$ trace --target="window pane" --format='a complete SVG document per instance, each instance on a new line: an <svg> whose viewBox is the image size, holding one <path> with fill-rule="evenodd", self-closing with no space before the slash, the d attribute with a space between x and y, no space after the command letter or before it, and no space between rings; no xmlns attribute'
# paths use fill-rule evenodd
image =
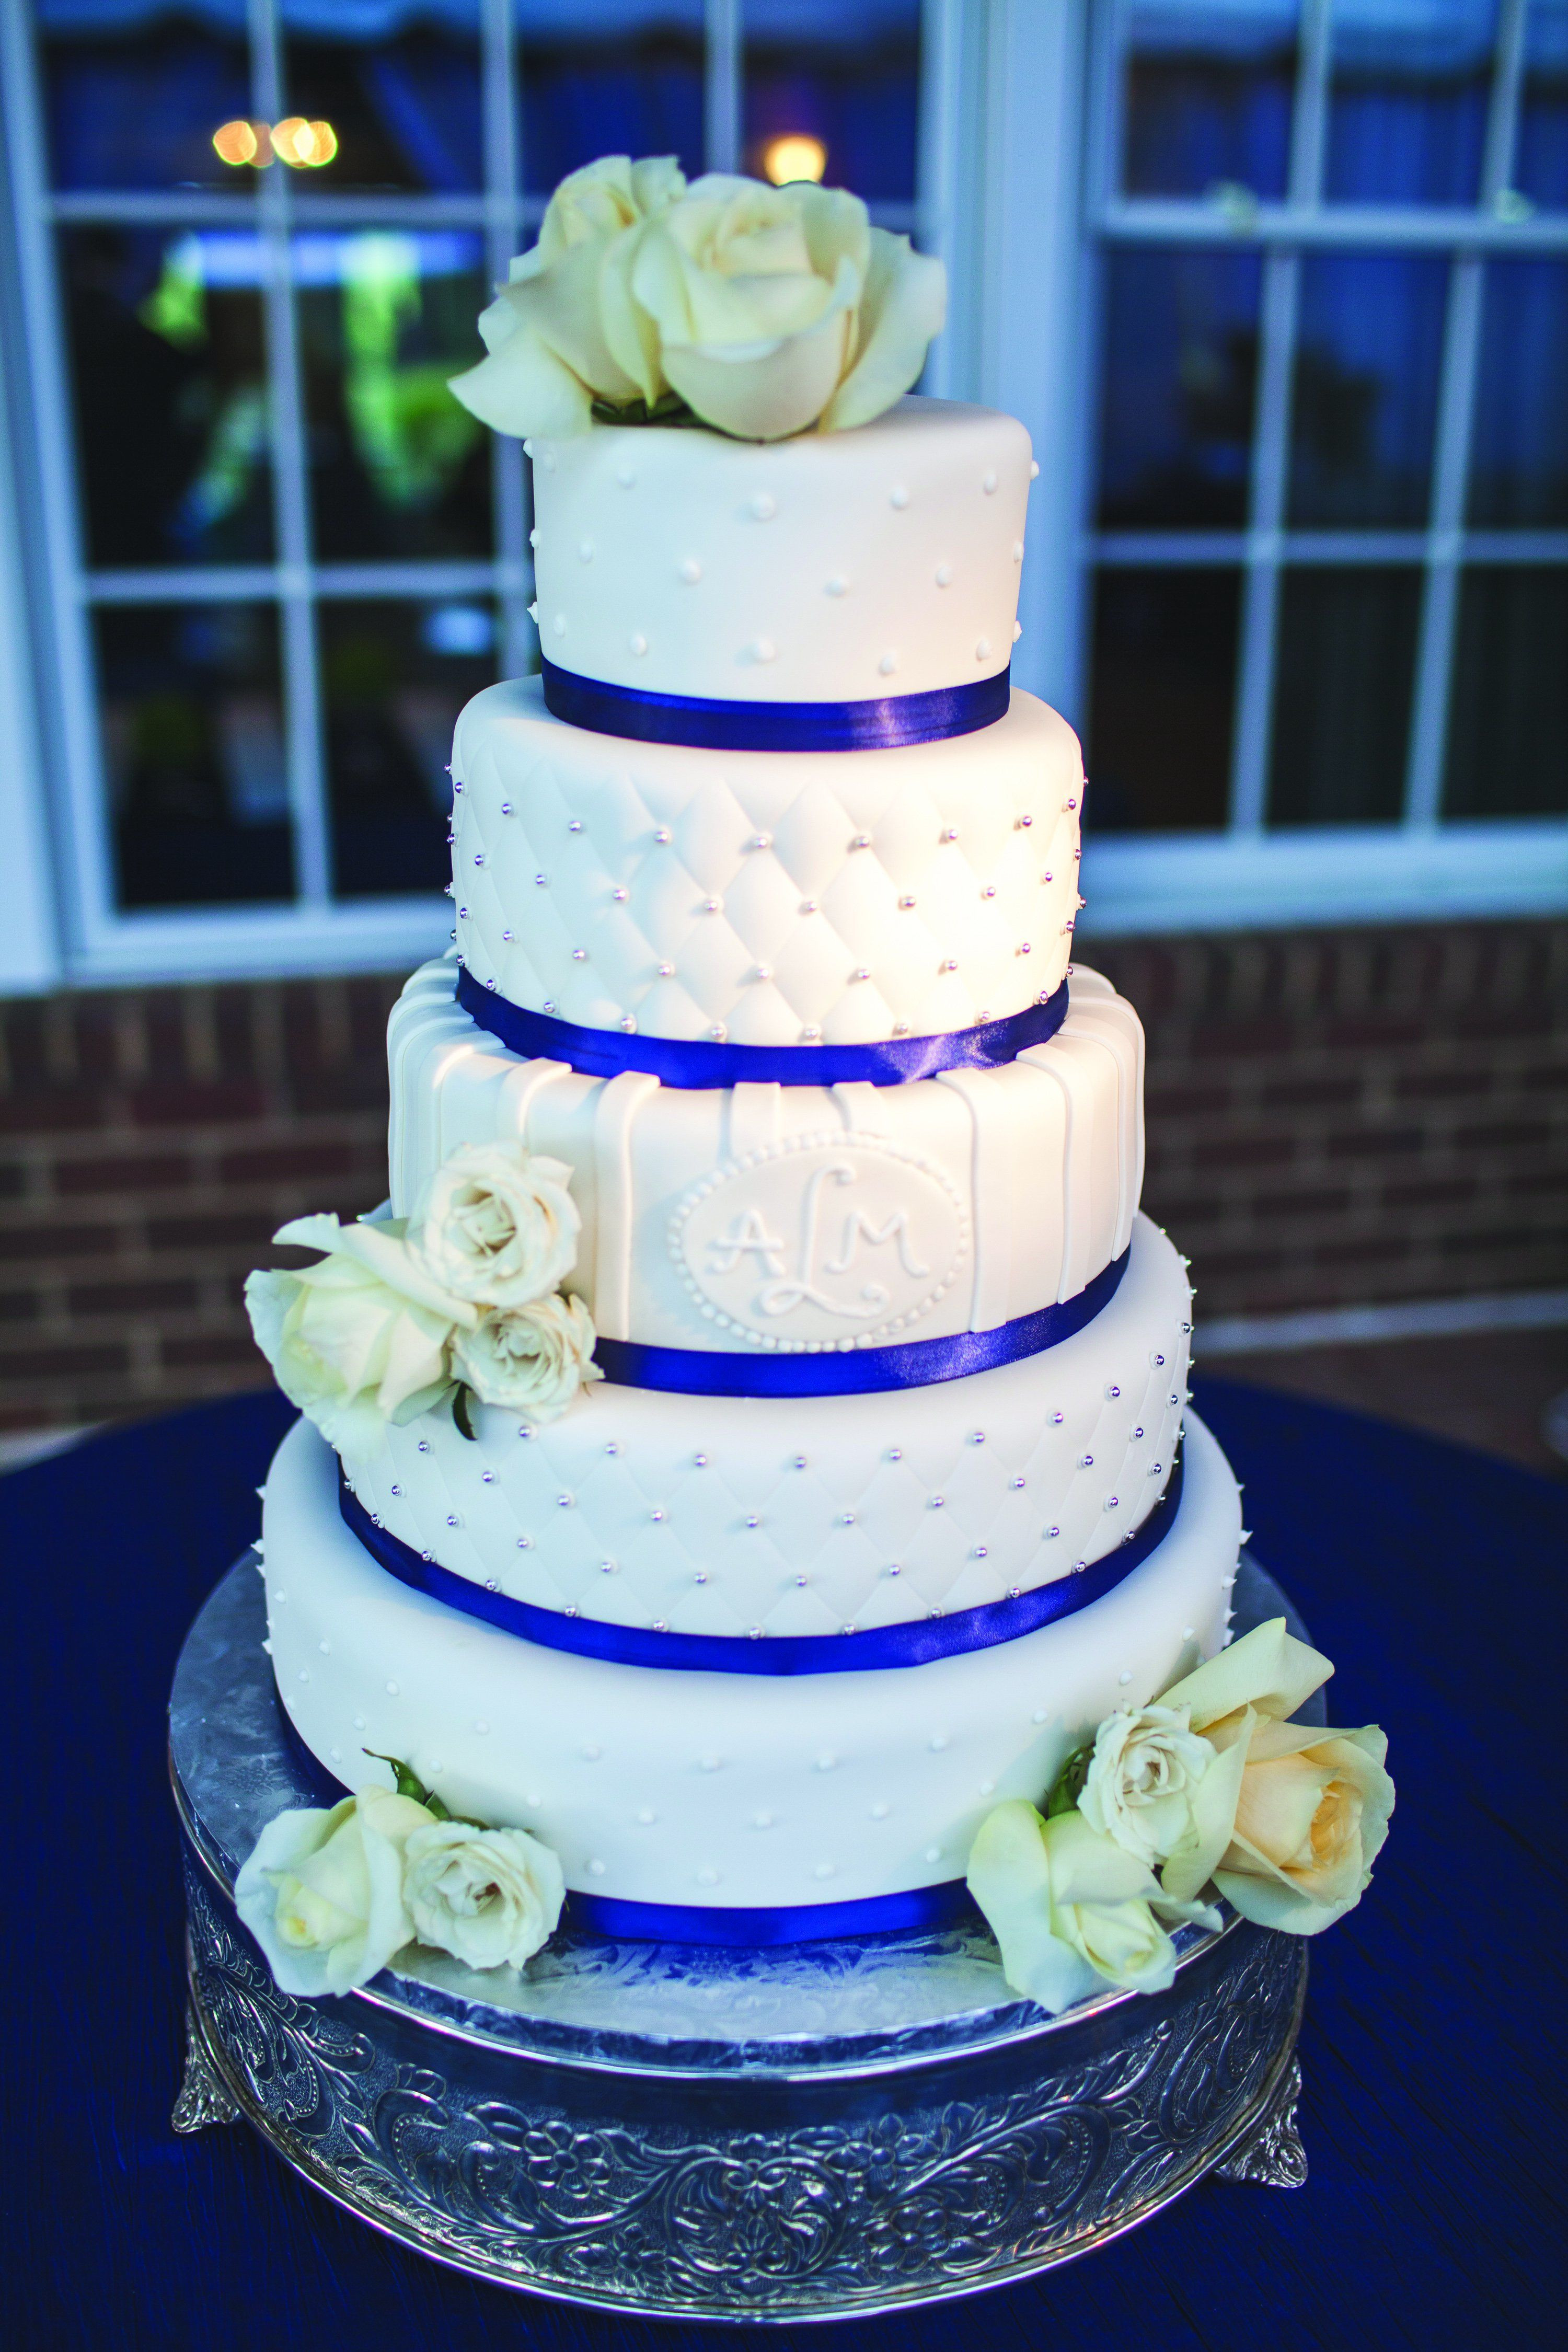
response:
<svg viewBox="0 0 1568 2352"><path fill-rule="evenodd" d="M1568 522L1568 265L1557 259L1496 261L1488 266L1471 466L1470 520L1474 525L1560 526Z"/></svg>
<svg viewBox="0 0 1568 2352"><path fill-rule="evenodd" d="M103 608L95 614L103 747L118 875L118 904L124 908L256 902L288 898L293 891L291 847L276 613L268 604L216 603L204 605Z"/></svg>
<svg viewBox="0 0 1568 2352"><path fill-rule="evenodd" d="M470 231L365 232L301 234L295 242L316 553L321 561L489 555L492 543L489 452L485 430L450 394L447 379L481 355L475 320L489 297L480 238Z"/></svg>
<svg viewBox="0 0 1568 2352"><path fill-rule="evenodd" d="M744 168L762 178L822 176L829 185L847 186L866 199L912 202L915 194L920 56L920 0L861 0L848 8L839 0L745 0ZM815 140L826 154L820 173L768 159L773 142L793 136Z"/></svg>
<svg viewBox="0 0 1568 2352"><path fill-rule="evenodd" d="M516 0L517 46L521 89L522 163L525 188L545 194L568 173L605 153L675 154L689 175L700 172L703 163L704 58L701 0Z"/></svg>
<svg viewBox="0 0 1568 2352"><path fill-rule="evenodd" d="M97 226L65 233L61 254L89 560L95 567L268 560L272 551L270 480L258 243L249 233Z"/></svg>
<svg viewBox="0 0 1568 2352"><path fill-rule="evenodd" d="M455 720L464 702L496 677L496 619L489 604L474 598L427 603L324 601L319 619L336 892L341 898L442 891L450 877L448 766Z"/></svg>
<svg viewBox="0 0 1568 2352"><path fill-rule="evenodd" d="M1089 741L1088 824L1095 832L1199 831L1223 827L1226 821L1237 659L1241 575L1236 569L1102 569L1096 591Z"/></svg>
<svg viewBox="0 0 1568 2352"><path fill-rule="evenodd" d="M1242 7L1196 0L1132 0L1128 14L1123 184L1130 194L1200 194L1224 183L1246 187L1260 197L1280 197L1287 188L1298 14L1294 0L1259 0Z"/></svg>
<svg viewBox="0 0 1568 2352"><path fill-rule="evenodd" d="M1541 207L1561 210L1568 207L1568 0L1531 0L1526 25L1525 68L1516 157L1512 174L1514 185Z"/></svg>
<svg viewBox="0 0 1568 2352"><path fill-rule="evenodd" d="M1518 816L1568 814L1568 569L1476 567L1463 580L1455 662L1444 813L1450 817Z"/></svg>
<svg viewBox="0 0 1568 2352"><path fill-rule="evenodd" d="M244 185L252 176L221 163L211 142L222 123L252 113L245 0L36 0L45 114L53 184L63 190L145 190L184 185Z"/></svg>
<svg viewBox="0 0 1568 2352"><path fill-rule="evenodd" d="M329 123L338 145L328 163L295 173L298 184L340 190L351 187L460 192L483 186L483 162L479 0L372 0L346 9L340 0L281 0L286 102L289 114Z"/></svg>
<svg viewBox="0 0 1568 2352"><path fill-rule="evenodd" d="M1426 520L1447 280L1447 263L1435 257L1310 255L1302 261L1292 420L1289 517L1297 526L1422 524Z"/></svg>
<svg viewBox="0 0 1568 2352"><path fill-rule="evenodd" d="M1479 194L1497 25L1497 0L1344 0L1334 14L1333 64L1324 189L1329 199L1360 203L1474 204Z"/></svg>
<svg viewBox="0 0 1568 2352"><path fill-rule="evenodd" d="M1274 825L1394 822L1402 811L1422 578L1415 569L1360 566L1343 570L1294 567L1282 574L1268 812Z"/></svg>
<svg viewBox="0 0 1568 2352"><path fill-rule="evenodd" d="M1109 525L1237 525L1246 519L1257 359L1260 264L1252 254L1116 250L1107 259L1107 320L1101 385L1100 522Z"/></svg>

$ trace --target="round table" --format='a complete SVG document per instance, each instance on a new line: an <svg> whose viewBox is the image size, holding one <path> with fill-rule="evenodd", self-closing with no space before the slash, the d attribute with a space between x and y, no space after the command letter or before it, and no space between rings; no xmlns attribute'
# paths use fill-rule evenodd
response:
<svg viewBox="0 0 1568 2352"><path fill-rule="evenodd" d="M1132 2234L1082 2262L983 2298L837 2329L836 2347L1026 2346L1296 2347L1557 2341L1558 2181L1549 2119L1563 2075L1560 1964L1564 1865L1556 1672L1562 1653L1568 1487L1394 1427L1289 1397L1207 1380L1194 1396L1242 1477L1257 1549L1342 1668L1329 1692L1331 1721L1384 1723L1401 1801L1377 1876L1360 1909L1316 1945L1301 2053L1309 2184L1295 2194L1209 2181ZM14 1620L6 1743L13 1852L4 1876L10 1987L5 2263L12 2341L32 2347L223 2347L223 2352L384 2352L405 2346L615 2348L737 2339L732 2330L594 2317L455 2275L387 2243L314 2194L247 2131L175 2136L168 2117L181 2077L184 2005L178 1840L164 1779L164 1699L184 1633L204 1594L257 1531L256 1487L291 1412L279 1397L253 1393L111 1433L0 1481L0 1549ZM768 2343L824 2341L805 2326L767 2333Z"/></svg>

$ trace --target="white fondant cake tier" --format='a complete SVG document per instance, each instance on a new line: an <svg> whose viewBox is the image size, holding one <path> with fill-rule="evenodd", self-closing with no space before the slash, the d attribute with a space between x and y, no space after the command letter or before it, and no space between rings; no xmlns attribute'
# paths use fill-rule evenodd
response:
<svg viewBox="0 0 1568 2352"><path fill-rule="evenodd" d="M710 1398L598 1383L531 1435L499 1408L479 1408L472 1441L440 1412L388 1430L382 1448L351 1468L356 1495L394 1536L458 1574L521 1600L610 1622L723 1635L816 1635L951 1613L1049 1582L1104 1556L1141 1525L1166 1486L1186 1394L1191 1294L1182 1261L1163 1235L1140 1218L1126 1274L1110 1303L1084 1328L1043 1353L959 1381L887 1391L792 1400Z"/></svg>
<svg viewBox="0 0 1568 2352"><path fill-rule="evenodd" d="M529 678L487 688L459 715L454 747L453 886L458 948L477 981L521 1006L588 1027L635 1028L652 1035L789 1045L944 1034L1015 1013L1053 992L1067 969L1076 913L1082 761L1076 736L1053 710L1020 690L994 725L952 740L857 753L724 751L634 742L568 726L545 710L540 681Z"/></svg>
<svg viewBox="0 0 1568 2352"><path fill-rule="evenodd" d="M1213 1437L1189 1416L1184 1491L1170 1534L1120 1587L1072 1616L1011 1643L911 1668L786 1677L628 1668L535 1646L415 1593L376 1566L338 1516L335 1456L309 1423L296 1425L272 1463L265 1493L264 1547L272 1658L282 1701L308 1748L350 1787L372 1774L364 1749L399 1756L458 1813L529 1828L560 1853L568 1887L634 1900L721 1906L805 1905L869 1897L961 1877L981 1819L1002 1798L1040 1799L1068 1755L1114 1706L1145 1702L1222 1642L1241 1537L1237 1486Z"/></svg>
<svg viewBox="0 0 1568 2352"><path fill-rule="evenodd" d="M1028 435L1014 417L977 407L908 395L869 425L759 446L707 431L597 425L574 441L532 441L537 609L542 650L554 664L586 677L648 691L737 702L855 701L943 688L994 676L1008 665L1014 640L1031 459Z"/></svg>
<svg viewBox="0 0 1568 2352"><path fill-rule="evenodd" d="M745 1349L876 1344L989 1328L1076 1294L1127 1245L1142 1181L1142 1031L1132 1010L1099 975L1075 969L1066 1021L1052 1038L994 1071L959 1070L900 1086L667 1087L644 1072L606 1080L511 1054L454 1002L455 966L447 959L425 966L408 983L389 1021L392 1203L407 1214L434 1170L459 1145L516 1139L570 1165L584 1231L569 1287L585 1298L602 1336L683 1348Z"/></svg>

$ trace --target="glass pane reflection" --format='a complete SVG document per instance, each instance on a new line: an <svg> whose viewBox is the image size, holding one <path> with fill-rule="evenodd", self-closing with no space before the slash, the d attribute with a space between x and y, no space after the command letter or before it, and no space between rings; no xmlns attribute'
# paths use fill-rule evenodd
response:
<svg viewBox="0 0 1568 2352"><path fill-rule="evenodd" d="M1268 814L1275 826L1395 822L1401 814L1421 594L1421 574L1413 568L1357 567L1350 569L1289 568L1281 580Z"/></svg>
<svg viewBox="0 0 1568 2352"><path fill-rule="evenodd" d="M1568 569L1476 567L1463 578L1455 656L1444 814L1455 818L1568 814Z"/></svg>
<svg viewBox="0 0 1568 2352"><path fill-rule="evenodd" d="M1568 0L1531 0L1526 24L1525 58L1517 147L1512 176L1514 185L1541 208L1568 209Z"/></svg>
<svg viewBox="0 0 1568 2352"><path fill-rule="evenodd" d="M447 379L482 355L475 321L489 297L480 237L470 231L367 231L304 234L295 240L316 555L322 560L489 555L492 541L489 455L486 432L450 394Z"/></svg>
<svg viewBox="0 0 1568 2352"><path fill-rule="evenodd" d="M342 898L441 891L451 875L447 835L451 798L448 769L455 720L464 702L497 677L497 630L493 608L482 599L454 598L426 604L394 602L325 602L319 610L320 643L336 894Z"/></svg>
<svg viewBox="0 0 1568 2352"><path fill-rule="evenodd" d="M1568 263L1560 260L1518 259L1488 264L1470 476L1470 520L1475 526L1550 527L1568 524Z"/></svg>
<svg viewBox="0 0 1568 2352"><path fill-rule="evenodd" d="M259 245L247 232L96 227L69 231L61 237L62 274L73 379L89 562L96 567L268 560L273 545Z"/></svg>
<svg viewBox="0 0 1568 2352"><path fill-rule="evenodd" d="M1108 259L1105 349L1102 364L1100 520L1105 525L1236 525L1246 519L1256 375L1260 267L1256 256L1232 253L1117 250Z"/></svg>
<svg viewBox="0 0 1568 2352"><path fill-rule="evenodd" d="M1296 0L1261 0L1241 8L1205 0L1132 0L1128 11L1123 186L1130 194L1198 195L1223 183L1241 185L1262 198L1282 196L1287 182L1299 14Z"/></svg>
<svg viewBox="0 0 1568 2352"><path fill-rule="evenodd" d="M250 117L251 106L246 0L36 0L45 119L53 184L63 190L152 190L182 185L240 187L252 176L222 164L212 147L212 133L227 120Z"/></svg>
<svg viewBox="0 0 1568 2352"><path fill-rule="evenodd" d="M1361 203L1473 204L1479 194L1497 27L1497 0L1342 0L1333 18L1333 59L1325 173L1325 194L1329 199Z"/></svg>
<svg viewBox="0 0 1568 2352"><path fill-rule="evenodd" d="M793 133L816 138L826 151L825 184L847 187L866 199L912 202L916 191L921 0L861 0L850 10L838 0L745 0L743 168L768 179L767 149L774 140Z"/></svg>
<svg viewBox="0 0 1568 2352"><path fill-rule="evenodd" d="M1428 256L1315 255L1302 259L1292 418L1289 520L1297 526L1421 524L1426 520L1447 280L1447 261Z"/></svg>
<svg viewBox="0 0 1568 2352"><path fill-rule="evenodd" d="M103 747L117 867L119 904L122 908L258 902L288 898L294 888L276 613L268 604L222 603L195 606L101 608L95 616Z"/></svg>
<svg viewBox="0 0 1568 2352"><path fill-rule="evenodd" d="M527 190L546 194L566 173L603 154L619 152L638 156L674 153L690 176L701 171L703 163L704 60L702 0L516 0L517 47L521 96L523 178Z"/></svg>
<svg viewBox="0 0 1568 2352"><path fill-rule="evenodd" d="M1096 587L1085 814L1091 833L1215 830L1226 820L1237 661L1241 576L1237 569L1103 569Z"/></svg>
<svg viewBox="0 0 1568 2352"><path fill-rule="evenodd" d="M330 163L296 173L300 188L374 187L455 193L480 188L484 180L479 0L360 0L351 8L339 0L281 0L286 99L289 112L331 124L339 146Z"/></svg>

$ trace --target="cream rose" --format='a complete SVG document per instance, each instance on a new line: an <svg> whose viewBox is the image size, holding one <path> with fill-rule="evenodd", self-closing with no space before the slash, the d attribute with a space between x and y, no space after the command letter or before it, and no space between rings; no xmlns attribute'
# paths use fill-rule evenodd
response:
<svg viewBox="0 0 1568 2352"><path fill-rule="evenodd" d="M1005 1979L1012 1988L1056 2015L1106 1984L1142 1991L1161 1990L1173 1979L1176 1955L1164 1919L1218 1926L1218 1915L1200 1903L1171 1901L1149 1870L1126 1850L1095 1831L1076 1809L1047 1820L1022 1800L996 1807L982 1824L970 1856L967 1885L997 1938Z"/></svg>
<svg viewBox="0 0 1568 2352"><path fill-rule="evenodd" d="M284 1392L342 1453L359 1457L375 1449L388 1421L405 1422L436 1403L452 1384L447 1349L455 1325L478 1323L479 1309L444 1289L416 1265L406 1247L401 1223L358 1223L343 1228L335 1216L310 1216L280 1227L274 1240L326 1252L320 1263L299 1271L255 1271L247 1278L245 1297L255 1337Z"/></svg>
<svg viewBox="0 0 1568 2352"><path fill-rule="evenodd" d="M1234 1819L1239 1764L1233 1769L1207 1740L1191 1729L1189 1707L1159 1704L1112 1712L1100 1726L1078 1807L1087 1822L1150 1869L1177 1854L1206 1846L1215 1832Z"/></svg>
<svg viewBox="0 0 1568 2352"><path fill-rule="evenodd" d="M518 1144L472 1144L455 1150L433 1171L408 1222L405 1242L415 1262L435 1285L466 1301L500 1308L521 1306L557 1288L575 1263L581 1219L568 1189L572 1171L557 1160L530 1153Z"/></svg>
<svg viewBox="0 0 1568 2352"><path fill-rule="evenodd" d="M736 437L772 441L806 429L846 430L877 417L914 383L946 309L942 264L914 252L907 239L873 227L858 198L802 183L777 189L747 178L709 173L682 192L668 175L643 194L626 159L608 159L576 178L593 177L592 203L578 195L550 236L513 266L512 280L479 321L489 357L452 383L458 398L500 432L568 437L587 429L595 399L612 408L655 407L673 394L705 423Z"/></svg>
<svg viewBox="0 0 1568 2352"><path fill-rule="evenodd" d="M587 1308L581 1300L552 1294L517 1308L487 1316L476 1328L457 1333L453 1344L454 1371L484 1402L519 1412L537 1424L556 1419L583 1386L604 1377L591 1360L597 1334Z"/></svg>
<svg viewBox="0 0 1568 2352"><path fill-rule="evenodd" d="M542 1947L557 1925L565 1895L562 1867L554 1852L519 1829L479 1830L455 1820L416 1828L405 1846L403 1898L419 1941L449 1952L473 1969L486 1969L504 1965L519 1968Z"/></svg>
<svg viewBox="0 0 1568 2352"><path fill-rule="evenodd" d="M1315 1935L1359 1902L1386 1835L1395 1791L1384 1767L1386 1738L1375 1726L1347 1731L1318 1728L1286 1721L1334 1671L1329 1660L1289 1634L1282 1618L1260 1626L1165 1692L1162 1705L1184 1706L1194 1727L1220 1753L1221 1771L1234 1780L1237 1800L1229 1814L1212 1807L1202 1834L1167 1863L1161 1878L1168 1894L1193 1895L1209 1878L1244 1916L1287 1932Z"/></svg>
<svg viewBox="0 0 1568 2352"><path fill-rule="evenodd" d="M403 1895L404 1851L410 1835L434 1824L434 1816L421 1804L373 1785L330 1809L290 1810L269 1822L235 1882L237 1915L261 1948L279 1988L286 1993L314 1999L341 1994L371 1979L414 1936L413 1923Z"/></svg>

